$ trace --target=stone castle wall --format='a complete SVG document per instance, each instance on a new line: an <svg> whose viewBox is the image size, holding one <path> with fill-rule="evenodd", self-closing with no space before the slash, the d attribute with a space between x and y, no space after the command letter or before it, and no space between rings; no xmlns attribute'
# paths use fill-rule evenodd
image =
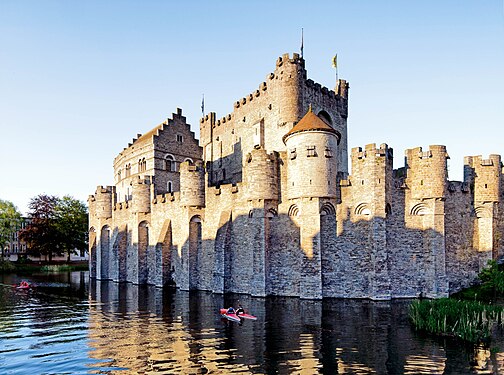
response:
<svg viewBox="0 0 504 375"><path fill-rule="evenodd" d="M316 299L328 297L387 299L399 297L442 297L470 284L489 259L498 259L503 253L504 214L501 209L503 178L501 156L466 157L463 182L448 181L446 147L438 145L407 150L405 167L393 171L393 151L386 144L352 148L350 175L347 164L347 113L348 85L342 80L334 92L307 79L303 59L295 54L292 58L286 54L277 60L275 69L255 92L236 102L233 113L218 119L214 112L202 119L199 145L180 111L170 120L135 140L115 158L115 174L127 164L147 160L145 169L117 179L116 186L99 187L89 200L90 224L91 277L161 286L174 285L183 290L244 293L256 296L277 295ZM315 113L341 135L341 140L330 132L306 129L288 136L286 145L282 137L297 124L310 105ZM166 154L173 155L177 167L172 171L166 169ZM172 193L166 190L167 180L174 181ZM307 151L309 147L316 147L316 154Z"/></svg>

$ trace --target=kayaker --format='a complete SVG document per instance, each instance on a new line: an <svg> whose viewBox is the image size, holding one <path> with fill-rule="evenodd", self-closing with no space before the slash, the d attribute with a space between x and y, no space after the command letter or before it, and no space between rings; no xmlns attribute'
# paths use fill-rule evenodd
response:
<svg viewBox="0 0 504 375"><path fill-rule="evenodd" d="M226 313L227 314L236 314L236 312L234 308L233 307L229 307Z"/></svg>
<svg viewBox="0 0 504 375"><path fill-rule="evenodd" d="M240 304L238 308L236 311L236 315L244 314L245 312L242 306Z"/></svg>

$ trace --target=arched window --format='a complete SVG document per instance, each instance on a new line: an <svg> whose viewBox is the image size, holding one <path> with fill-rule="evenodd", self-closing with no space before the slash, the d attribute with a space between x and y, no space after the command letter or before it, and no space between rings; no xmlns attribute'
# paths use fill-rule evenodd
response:
<svg viewBox="0 0 504 375"><path fill-rule="evenodd" d="M125 177L129 177L131 174L131 164L127 163L129 164L126 164L125 169Z"/></svg>
<svg viewBox="0 0 504 375"><path fill-rule="evenodd" d="M318 117L320 118L328 124L332 126L332 121L331 117L327 112L322 110L318 113Z"/></svg>
<svg viewBox="0 0 504 375"><path fill-rule="evenodd" d="M189 162L190 165L193 165L194 163L192 159L190 158L185 158L184 162Z"/></svg>
<svg viewBox="0 0 504 375"><path fill-rule="evenodd" d="M173 156L168 154L168 155L165 156L165 170L169 172L176 172L176 164L175 160Z"/></svg>
<svg viewBox="0 0 504 375"><path fill-rule="evenodd" d="M145 172L146 170L146 162L145 158L141 158L143 159L139 159L138 164L138 169L139 173Z"/></svg>
<svg viewBox="0 0 504 375"><path fill-rule="evenodd" d="M173 185L172 181L168 181L167 186L167 191L168 193L172 193L173 191Z"/></svg>

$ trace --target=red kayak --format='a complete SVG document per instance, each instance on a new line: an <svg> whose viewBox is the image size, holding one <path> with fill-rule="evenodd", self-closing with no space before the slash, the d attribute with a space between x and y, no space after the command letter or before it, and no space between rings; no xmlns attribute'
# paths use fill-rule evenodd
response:
<svg viewBox="0 0 504 375"><path fill-rule="evenodd" d="M14 285L12 286L16 288L17 289L29 289L33 286L32 285L26 282L22 282L18 285Z"/></svg>
<svg viewBox="0 0 504 375"><path fill-rule="evenodd" d="M257 320L257 317L246 313L241 313L237 315L239 317L243 319L256 320Z"/></svg>
<svg viewBox="0 0 504 375"><path fill-rule="evenodd" d="M235 314L233 313L229 313L228 314L227 309L220 309L220 312L221 316L231 321L239 322L241 321L239 317Z"/></svg>
<svg viewBox="0 0 504 375"><path fill-rule="evenodd" d="M257 317L246 313L232 314L227 313L227 309L220 309L220 314L224 317L228 319L233 321L237 321L237 323L241 319L257 320Z"/></svg>

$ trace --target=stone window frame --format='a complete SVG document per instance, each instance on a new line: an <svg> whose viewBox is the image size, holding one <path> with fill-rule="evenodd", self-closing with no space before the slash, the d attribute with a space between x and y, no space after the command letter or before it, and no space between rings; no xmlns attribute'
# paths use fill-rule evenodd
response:
<svg viewBox="0 0 504 375"><path fill-rule="evenodd" d="M307 153L307 157L316 157L318 156L316 150L316 146L314 145L310 145L312 146L306 146Z"/></svg>
<svg viewBox="0 0 504 375"><path fill-rule="evenodd" d="M131 164L129 163L125 165L125 177L130 177L131 175Z"/></svg>
<svg viewBox="0 0 504 375"><path fill-rule="evenodd" d="M138 172L140 173L145 172L147 168L146 167L146 161L145 157L141 159L139 159L138 164Z"/></svg>
<svg viewBox="0 0 504 375"><path fill-rule="evenodd" d="M167 192L169 193L173 193L173 183L170 179L167 183Z"/></svg>
<svg viewBox="0 0 504 375"><path fill-rule="evenodd" d="M177 143L181 143L179 144L183 143L184 139L182 138L184 138L182 134L176 134L176 139Z"/></svg>
<svg viewBox="0 0 504 375"><path fill-rule="evenodd" d="M177 170L176 165L176 161L174 156L170 154L166 154L164 160L165 164L165 168L164 169L168 172L176 172Z"/></svg>
<svg viewBox="0 0 504 375"><path fill-rule="evenodd" d="M292 148L291 150L290 148L290 159L292 160L296 159L297 155L297 153L296 148Z"/></svg>

